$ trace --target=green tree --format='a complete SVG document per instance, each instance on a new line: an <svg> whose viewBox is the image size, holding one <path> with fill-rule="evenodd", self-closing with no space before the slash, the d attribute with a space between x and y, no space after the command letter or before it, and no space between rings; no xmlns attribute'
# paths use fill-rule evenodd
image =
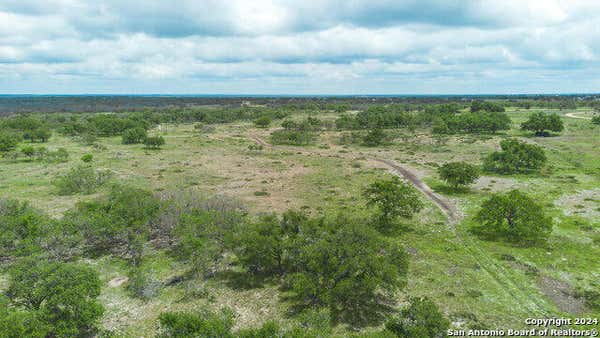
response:
<svg viewBox="0 0 600 338"><path fill-rule="evenodd" d="M161 136L155 136L151 137L147 137L144 141L144 145L148 148L155 149L160 149L165 143L165 139Z"/></svg>
<svg viewBox="0 0 600 338"><path fill-rule="evenodd" d="M558 114L555 113L551 114L546 114L542 112L538 112L529 116L529 119L521 124L521 129L530 131L535 132L535 135L540 136L548 135L547 134L546 130L557 132L561 132L564 128L563 122Z"/></svg>
<svg viewBox="0 0 600 338"><path fill-rule="evenodd" d="M600 125L600 114L597 114L592 117L591 122L594 124ZM1 140L0 142L1 144Z"/></svg>
<svg viewBox="0 0 600 338"><path fill-rule="evenodd" d="M181 312L164 312L159 316L160 328L159 337L168 338L187 338L206 337L233 338L232 328L234 323L233 312L227 309L223 309L220 313L216 313L206 310L193 313Z"/></svg>
<svg viewBox="0 0 600 338"><path fill-rule="evenodd" d="M546 238L550 233L552 229L552 219L545 215L542 205L538 203L532 198L525 194L517 190L513 190L505 194L496 194L482 204L481 208L475 219L482 224L474 230L486 235L502 237L514 242L525 242L538 240Z"/></svg>
<svg viewBox="0 0 600 338"><path fill-rule="evenodd" d="M24 256L40 251L41 243L44 239L47 233L49 225L54 221L39 211L31 207L28 203L15 200L0 200L0 257L5 258Z"/></svg>
<svg viewBox="0 0 600 338"><path fill-rule="evenodd" d="M254 123L256 127L261 128L267 128L271 123L272 122L270 117L268 116L262 116L254 120Z"/></svg>
<svg viewBox="0 0 600 338"><path fill-rule="evenodd" d="M401 181L396 176L389 180L379 180L372 183L364 192L368 205L377 207L379 214L377 225L380 230L384 231L388 231L392 229L394 221L397 217L411 218L414 214L418 212L423 208L423 204L419 198L419 194L414 187Z"/></svg>
<svg viewBox="0 0 600 338"><path fill-rule="evenodd" d="M10 132L0 130L0 153L7 152L8 152L15 149L17 145L21 140L20 136L18 134Z"/></svg>
<svg viewBox="0 0 600 338"><path fill-rule="evenodd" d="M451 185L455 188L457 188L460 186L465 186L471 184L479 178L479 170L477 166L472 165L465 162L451 162L443 165L438 169L438 173L440 177Z"/></svg>
<svg viewBox="0 0 600 338"><path fill-rule="evenodd" d="M373 147L381 145L385 140L387 137L386 133L380 128L374 127L376 128L372 128L364 137L363 140L363 144L364 146Z"/></svg>
<svg viewBox="0 0 600 338"><path fill-rule="evenodd" d="M416 337L431 338L441 338L446 337L446 333L450 325L449 320L444 317L434 302L427 298L416 297L410 299L410 305L406 308L402 310L399 316L393 318L386 323L386 329L394 333L397 337L410 338Z"/></svg>
<svg viewBox="0 0 600 338"><path fill-rule="evenodd" d="M147 137L147 133L145 129L140 127L137 127L133 128L127 129L122 132L122 143L125 144L136 144L143 143L144 141Z"/></svg>
<svg viewBox="0 0 600 338"><path fill-rule="evenodd" d="M4 338L20 338L24 337L35 338L44 338L48 336L50 330L44 321L41 321L37 313L20 309L13 307L9 300L2 296L0 296L0 336Z"/></svg>
<svg viewBox="0 0 600 338"><path fill-rule="evenodd" d="M51 336L68 337L84 335L94 331L104 311L103 307L97 300L101 290L101 283L95 271L91 268L71 263L51 263L33 257L24 259L9 269L10 283L6 293L14 305L37 314L42 321L48 324Z"/></svg>
<svg viewBox="0 0 600 338"><path fill-rule="evenodd" d="M21 152L31 160L33 160L33 158L36 153L36 149L32 146L29 145L22 148L21 147Z"/></svg>
<svg viewBox="0 0 600 338"><path fill-rule="evenodd" d="M290 275L292 290L297 298L302 304L315 306L326 306L340 319L354 321L369 317L376 313L380 301L392 295L405 285L405 279L408 267L407 255L402 248L380 236L374 229L365 226L359 222L340 217L328 226L308 235L303 233L302 238L296 241L294 246L298 251L294 258L294 265L299 271Z"/></svg>
<svg viewBox="0 0 600 338"><path fill-rule="evenodd" d="M540 146L529 144L513 139L508 139L500 142L501 151L492 153L485 158L483 166L485 170L504 174L517 173L523 173L535 170L541 168L546 161L546 157L544 151Z"/></svg>
<svg viewBox="0 0 600 338"><path fill-rule="evenodd" d="M123 186L114 186L108 196L94 201L78 203L75 209L68 211L63 220L80 231L86 242L87 250L92 253L97 254L109 252L117 253L123 257L128 258L133 265L138 265L141 261L144 244L147 240L150 229L150 223L157 218L161 209L161 202L149 192L144 190Z"/></svg>

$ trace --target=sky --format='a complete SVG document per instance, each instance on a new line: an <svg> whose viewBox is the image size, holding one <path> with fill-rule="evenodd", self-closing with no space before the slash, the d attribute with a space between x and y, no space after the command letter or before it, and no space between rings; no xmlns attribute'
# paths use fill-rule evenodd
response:
<svg viewBox="0 0 600 338"><path fill-rule="evenodd" d="M600 93L600 1L560 0L273 0L94 0L0 0L0 94L387 94L507 94L530 93Z"/></svg>

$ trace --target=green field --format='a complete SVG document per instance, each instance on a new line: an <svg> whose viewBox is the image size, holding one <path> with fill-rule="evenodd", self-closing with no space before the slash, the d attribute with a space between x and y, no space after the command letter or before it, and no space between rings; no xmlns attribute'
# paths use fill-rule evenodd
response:
<svg viewBox="0 0 600 338"><path fill-rule="evenodd" d="M600 276L600 127L586 120L565 116L566 111L545 110L559 113L565 124L564 132L550 137L533 137L518 127L534 109L527 111L510 108L506 110L512 121L512 130L491 135L459 134L433 138L430 129L389 129L394 141L378 148L338 144L340 131L328 130L319 132L315 143L308 146L266 146L261 150L249 149L258 139L268 143L272 131L280 128L280 119L268 128L257 128L250 122L214 124L215 130L209 133L197 132L192 124L163 124L149 132L164 136L166 144L161 150L150 150L139 144L123 145L120 137L100 137L96 147L86 146L72 138L55 133L45 145L49 149L65 148L71 156L67 163L50 164L22 159L0 159L0 197L23 200L57 218L83 200L92 200L108 192L108 186L90 195L59 196L53 181L78 163L84 154L93 153L95 168L112 170L113 180L151 191L159 195L176 190L190 190L206 196L223 195L237 199L246 206L251 217L270 212L283 212L289 209L304 210L315 216L346 212L369 217L373 211L366 206L362 192L372 181L395 174L377 159L386 159L411 170L433 190L450 201L460 216L460 221L452 224L438 207L424 196L425 208L413 219L404 221L404 231L392 238L405 247L410 257L408 285L395 296L396 306L402 306L409 295L429 296L450 320L453 328L469 327L492 328L527 328L523 320L530 317L600 317L600 311L589 307L580 293L584 290L598 290ZM230 307L236 314L236 328L256 327L272 319L291 326L294 319L287 315L290 306L276 283L266 283L252 288L240 287L230 273L166 286L166 281L185 272L186 264L159 247L148 246L145 253L148 267L164 285L153 299L141 300L131 297L125 289L128 268L126 262L117 257L107 256L81 259L98 270L103 286L100 300L106 309L101 326L117 333L133 337L154 336L158 316L162 311ZM547 242L530 246L522 246L500 241L483 240L470 231L481 203L493 194L516 188L534 197L554 220L554 227ZM549 161L538 174L496 175L485 174L466 191L456 192L448 189L438 176L436 167L446 162L458 160L480 165L484 156L498 149L500 140L510 136L540 145L545 151ZM345 336L354 328L341 322L333 331ZM338 114L326 113L317 116L323 120L334 121ZM382 323L360 328L365 331L379 329ZM6 287L6 275L0 278L0 289ZM294 115L293 120L302 120L305 115ZM588 110L581 109L577 114L585 116Z"/></svg>

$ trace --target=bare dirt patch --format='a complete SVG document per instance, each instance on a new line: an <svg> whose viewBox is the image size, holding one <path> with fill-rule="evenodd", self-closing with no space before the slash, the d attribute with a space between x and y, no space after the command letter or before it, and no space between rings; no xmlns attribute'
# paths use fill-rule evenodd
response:
<svg viewBox="0 0 600 338"><path fill-rule="evenodd" d="M567 283L548 276L540 276L537 281L538 286L542 292L544 294L551 299L557 307L562 311L573 314L579 314L585 312L585 300L582 298L578 298L574 296L574 292L571 286Z"/></svg>
<svg viewBox="0 0 600 338"><path fill-rule="evenodd" d="M509 190L517 188L519 184L519 182L513 179L507 178L495 177L485 176L481 176L473 186L473 189L480 191L486 191L497 192Z"/></svg>
<svg viewBox="0 0 600 338"><path fill-rule="evenodd" d="M566 215L579 215L594 220L600 220L600 189L593 189L591 190L584 190L572 195L565 195L558 199L554 203L556 206L561 208Z"/></svg>
<svg viewBox="0 0 600 338"><path fill-rule="evenodd" d="M128 281L130 279L127 277L116 277L108 282L108 287L114 288L122 285Z"/></svg>

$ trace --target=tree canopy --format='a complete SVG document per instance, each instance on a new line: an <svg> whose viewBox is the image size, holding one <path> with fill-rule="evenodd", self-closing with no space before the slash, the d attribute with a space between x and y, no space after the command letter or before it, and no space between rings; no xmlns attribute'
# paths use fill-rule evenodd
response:
<svg viewBox="0 0 600 338"><path fill-rule="evenodd" d="M483 234L490 236L505 238L510 241L515 242L525 242L538 240L546 238L552 230L552 219L546 215L541 204L537 203L533 198L517 190L513 190L504 194L496 194L482 204L481 208L476 217L476 219L481 225L475 229Z"/></svg>
<svg viewBox="0 0 600 338"><path fill-rule="evenodd" d="M508 139L500 142L501 151L492 153L484 159L484 169L488 171L504 174L529 172L541 168L546 161L546 156L543 149L540 146L526 143L515 139Z"/></svg>
<svg viewBox="0 0 600 338"><path fill-rule="evenodd" d="M521 129L530 131L535 132L535 135L540 136L548 135L547 134L546 130L557 132L561 132L564 128L563 122L558 114L554 113L548 114L541 112L536 112L529 116L529 119L521 124Z"/></svg>
<svg viewBox="0 0 600 338"><path fill-rule="evenodd" d="M472 183L479 178L479 167L469 164L465 162L451 162L445 164L438 168L438 173L442 179L446 181L451 185L456 188L460 186L464 186L468 185Z"/></svg>
<svg viewBox="0 0 600 338"><path fill-rule="evenodd" d="M423 204L420 199L420 195L413 186L403 182L395 176L388 180L379 180L374 182L365 189L364 194L367 199L367 204L376 207L379 213L377 225L380 230L385 231L390 231L394 225L394 220L398 217L411 218L414 214L418 212L423 208Z"/></svg>

